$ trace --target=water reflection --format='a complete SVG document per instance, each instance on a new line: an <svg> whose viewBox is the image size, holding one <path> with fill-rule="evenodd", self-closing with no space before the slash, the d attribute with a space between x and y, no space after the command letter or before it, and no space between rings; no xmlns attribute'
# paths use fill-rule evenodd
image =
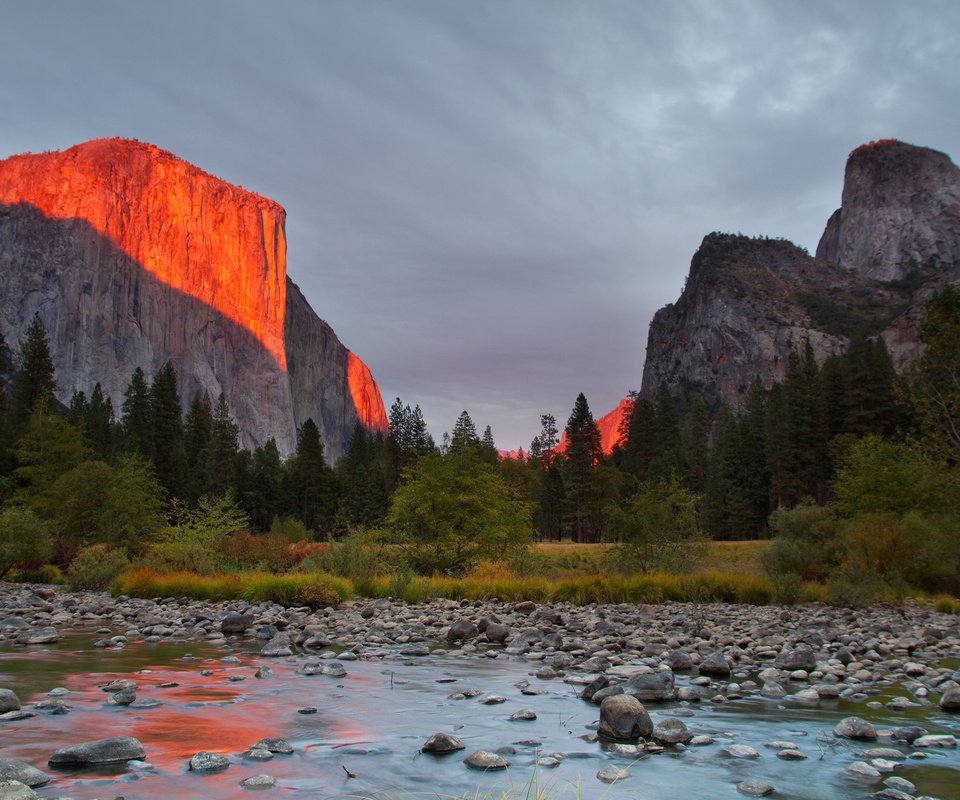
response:
<svg viewBox="0 0 960 800"><path fill-rule="evenodd" d="M753 777L775 785L779 799L824 800L864 798L881 786L848 779L844 770L863 745L832 742L831 729L841 717L856 713L883 726L921 724L932 732L960 734L958 720L932 707L895 712L842 701L812 705L796 701L749 698L721 705L694 704L684 721L693 732L713 735L716 744L629 761L588 738L599 709L576 698L577 688L558 680L538 681L529 674L534 667L522 661L468 660L452 655L415 661L349 662L345 678L302 674L304 657L268 661L275 674L262 680L253 676L263 660L239 650L239 665L219 661L228 651L201 644L131 644L123 651L94 650L92 637L72 636L57 646L28 651L0 645L0 680L28 705L59 685L71 690L62 699L73 708L66 716L46 715L2 725L0 753L42 767L53 750L67 744L115 735L131 735L143 742L152 768L56 773L53 783L39 791L44 798L67 794L81 800L114 794L146 798L235 798L249 795L238 784L244 777L265 772L276 777L280 792L299 790L304 797L436 798L515 788L523 798L525 784L533 779L553 787L555 800L579 797L630 798L737 797L736 783ZM424 740L438 729L457 733L470 750L512 746L506 773L477 773L463 767L464 752L441 758L418 753ZM950 799L960 778L958 751L929 751L927 760L905 762L896 772L917 784L919 792ZM110 706L98 685L123 677L138 682L137 697L160 702L152 709ZM247 760L242 754L262 737L286 737L296 752L266 761ZM187 772L187 759L200 750L224 753L232 763L223 773L203 775ZM764 743L792 739L808 757L805 761L783 762ZM506 703L487 706L474 699L450 699L449 694L470 688L507 697ZM628 769L629 779L610 787L598 782L596 772L609 762ZM754 746L762 755L750 762L723 754L724 745L736 742ZM556 752L566 757L555 768L537 767L538 758ZM520 708L533 708L537 720L510 722L507 718ZM543 693L523 696L515 684L525 678ZM655 722L679 705L649 706ZM902 687L887 687L883 697L908 694ZM316 714L298 713L304 707L316 707Z"/></svg>

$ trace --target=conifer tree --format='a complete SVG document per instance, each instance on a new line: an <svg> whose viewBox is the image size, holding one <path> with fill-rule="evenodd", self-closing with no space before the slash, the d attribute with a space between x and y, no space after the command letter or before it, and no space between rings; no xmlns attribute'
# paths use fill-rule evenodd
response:
<svg viewBox="0 0 960 800"><path fill-rule="evenodd" d="M491 464L497 464L499 457L492 433L491 427L487 425L481 438L479 444L479 453L482 460Z"/></svg>
<svg viewBox="0 0 960 800"><path fill-rule="evenodd" d="M479 448L480 440L473 421L468 411L462 411L455 424L452 433L450 445L450 451L454 453L461 452L468 449L475 451Z"/></svg>
<svg viewBox="0 0 960 800"><path fill-rule="evenodd" d="M323 445L317 427L311 417L304 422L299 433L296 452L292 460L292 474L295 497L301 520L309 530L330 530L338 504L335 479L331 469L325 462Z"/></svg>
<svg viewBox="0 0 960 800"><path fill-rule="evenodd" d="M46 330L37 312L28 327L18 352L17 363L18 367L13 380L11 404L11 423L15 436L22 434L26 429L31 413L40 404L52 404L56 387L54 376L54 368L47 338Z"/></svg>
<svg viewBox="0 0 960 800"><path fill-rule="evenodd" d="M687 487L694 492L700 494L705 488L708 465L710 419L706 405L701 395L697 394L693 397L684 423L682 435L684 477Z"/></svg>
<svg viewBox="0 0 960 800"><path fill-rule="evenodd" d="M114 449L113 434L113 408L110 398L104 396L100 383L97 382L86 405L83 423L83 428L88 442L95 457L105 461L112 459Z"/></svg>
<svg viewBox="0 0 960 800"><path fill-rule="evenodd" d="M231 417L224 393L221 392L213 409L210 452L210 466L211 490L215 496L222 496L236 481L237 456L239 452L239 428Z"/></svg>
<svg viewBox="0 0 960 800"><path fill-rule="evenodd" d="M255 449L252 455L247 486L243 490L242 500L244 509L250 518L252 523L264 530L268 529L273 519L283 513L283 479L284 473L279 451L275 441L272 437L263 445Z"/></svg>
<svg viewBox="0 0 960 800"><path fill-rule="evenodd" d="M154 377L149 394L153 445L152 458L157 479L172 497L182 497L186 460L184 446L184 433L180 399L177 387L177 375L172 363L167 361Z"/></svg>
<svg viewBox="0 0 960 800"><path fill-rule="evenodd" d="M211 404L206 392L197 391L193 396L184 423L184 447L186 470L184 485L185 498L192 504L211 492L211 459L213 420Z"/></svg>
<svg viewBox="0 0 960 800"><path fill-rule="evenodd" d="M152 460L154 443L149 389L142 369L138 366L134 371L124 395L124 400L121 406L121 428L124 450Z"/></svg>
<svg viewBox="0 0 960 800"><path fill-rule="evenodd" d="M602 458L600 434L584 394L579 393L565 429L567 445L562 466L567 504L567 516L573 539L577 542L592 541L594 533L590 523L596 513L595 504L597 500L596 469Z"/></svg>
<svg viewBox="0 0 960 800"><path fill-rule="evenodd" d="M646 478L651 464L658 453L657 415L655 405L645 398L638 398L635 402L630 414L621 457L624 469L629 474L642 481Z"/></svg>
<svg viewBox="0 0 960 800"><path fill-rule="evenodd" d="M545 414L540 416L541 424L541 433L532 441L528 463L537 473L535 496L535 522L541 537L560 540L563 532L563 512L565 504L565 494L561 466L562 460L554 450L559 442L559 433L554 415Z"/></svg>

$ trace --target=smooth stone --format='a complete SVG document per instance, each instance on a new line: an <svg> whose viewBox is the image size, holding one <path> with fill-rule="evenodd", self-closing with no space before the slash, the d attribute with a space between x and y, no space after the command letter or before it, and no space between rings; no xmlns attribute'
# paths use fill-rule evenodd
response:
<svg viewBox="0 0 960 800"><path fill-rule="evenodd" d="M211 772L226 770L230 765L229 759L223 755L207 751L202 751L195 754L189 761L189 768L191 771L206 772Z"/></svg>
<svg viewBox="0 0 960 800"><path fill-rule="evenodd" d="M12 690L6 689L0 689L0 713L5 713L11 711L15 711L21 709L21 703L17 695Z"/></svg>
<svg viewBox="0 0 960 800"><path fill-rule="evenodd" d="M634 696L622 694L605 698L601 704L600 711L600 723L597 731L600 736L610 739L619 739L632 740L649 737L653 731L652 721L644 706Z"/></svg>
<svg viewBox="0 0 960 800"><path fill-rule="evenodd" d="M936 747L953 748L957 747L957 739L951 735L925 735L918 738L913 742L913 746L922 748L929 747Z"/></svg>
<svg viewBox="0 0 960 800"><path fill-rule="evenodd" d="M282 738L268 738L263 738L249 748L252 749L264 749L272 753L287 754L292 754L294 750L287 740Z"/></svg>
<svg viewBox="0 0 960 800"><path fill-rule="evenodd" d="M940 699L939 706L941 710L954 711L960 711L960 688L951 688L944 692Z"/></svg>
<svg viewBox="0 0 960 800"><path fill-rule="evenodd" d="M903 792L911 795L916 792L916 786L910 781L904 778L897 776L893 776L884 780L884 785L889 788Z"/></svg>
<svg viewBox="0 0 960 800"><path fill-rule="evenodd" d="M870 778L875 779L881 777L880 771L870 764L863 761L855 761L847 767L847 771L859 777Z"/></svg>
<svg viewBox="0 0 960 800"><path fill-rule="evenodd" d="M37 715L33 712L21 709L7 712L0 714L0 721L8 722L11 721L17 721L31 718Z"/></svg>
<svg viewBox="0 0 960 800"><path fill-rule="evenodd" d="M748 759L752 759L759 758L759 752L749 745L737 744L726 746L725 751L730 755L737 758Z"/></svg>
<svg viewBox="0 0 960 800"><path fill-rule="evenodd" d="M858 717L853 716L842 719L834 728L834 735L843 738L859 740L873 740L877 738L876 728L870 723Z"/></svg>
<svg viewBox="0 0 960 800"><path fill-rule="evenodd" d="M613 765L607 765L600 769L596 775L597 779L605 783L612 784L626 779L630 776L628 772Z"/></svg>
<svg viewBox="0 0 960 800"><path fill-rule="evenodd" d="M0 759L0 780L9 780L18 781L31 788L44 785L51 780L50 776L29 764L15 759Z"/></svg>
<svg viewBox="0 0 960 800"><path fill-rule="evenodd" d="M873 759L877 758L898 761L906 760L906 755L900 751L892 748L871 748L863 751L859 751L855 754L861 758Z"/></svg>
<svg viewBox="0 0 960 800"><path fill-rule="evenodd" d="M706 746L714 743L714 737L704 734L695 736L687 742L687 746Z"/></svg>
<svg viewBox="0 0 960 800"><path fill-rule="evenodd" d="M60 637L56 630L52 627L44 627L46 628L32 629L25 630L18 634L15 640L17 644L29 645L53 643L59 641Z"/></svg>
<svg viewBox="0 0 960 800"><path fill-rule="evenodd" d="M772 794L775 790L773 786L764 782L759 780L752 779L737 784L737 791L745 795L762 797Z"/></svg>
<svg viewBox="0 0 960 800"><path fill-rule="evenodd" d="M436 732L428 738L421 748L421 752L444 753L465 749L465 743L457 737L445 732Z"/></svg>
<svg viewBox="0 0 960 800"><path fill-rule="evenodd" d="M276 778L267 774L261 774L259 775L251 776L240 781L239 785L246 789L264 789L276 786Z"/></svg>
<svg viewBox="0 0 960 800"><path fill-rule="evenodd" d="M507 698L503 696L497 695L488 695L479 701L481 704L488 705L500 704L506 702Z"/></svg>
<svg viewBox="0 0 960 800"><path fill-rule="evenodd" d="M484 770L498 770L507 768L510 764L503 757L495 753L483 750L476 750L464 759L464 763L470 768Z"/></svg>
<svg viewBox="0 0 960 800"><path fill-rule="evenodd" d="M244 758L257 761L267 761L273 759L274 755L269 750L261 748L252 747L242 754Z"/></svg>
<svg viewBox="0 0 960 800"><path fill-rule="evenodd" d="M536 713L531 709L522 709L510 715L509 720L512 721L530 721L538 719Z"/></svg>
<svg viewBox="0 0 960 800"><path fill-rule="evenodd" d="M20 781L14 780L0 780L0 800L32 800L38 796L32 789Z"/></svg>
<svg viewBox="0 0 960 800"><path fill-rule="evenodd" d="M686 743L692 739L693 735L682 721L676 718L669 718L659 722L654 728L652 735L653 739L663 745L675 745L679 743Z"/></svg>
<svg viewBox="0 0 960 800"><path fill-rule="evenodd" d="M675 698L675 682L672 670L667 669L654 672L634 674L619 686L625 694L630 695L642 702L657 701L669 701Z"/></svg>
<svg viewBox="0 0 960 800"><path fill-rule="evenodd" d="M776 754L779 759L790 761L795 761L806 760L808 757L798 749L785 749L777 752Z"/></svg>
<svg viewBox="0 0 960 800"><path fill-rule="evenodd" d="M722 653L716 652L708 655L701 660L698 666L700 674L706 676L728 676L732 673L726 658Z"/></svg>
<svg viewBox="0 0 960 800"><path fill-rule="evenodd" d="M122 736L86 742L58 749L51 756L48 762L49 766L83 766L97 764L106 764L124 762L136 759L141 760L145 758L145 752L141 743L136 738Z"/></svg>

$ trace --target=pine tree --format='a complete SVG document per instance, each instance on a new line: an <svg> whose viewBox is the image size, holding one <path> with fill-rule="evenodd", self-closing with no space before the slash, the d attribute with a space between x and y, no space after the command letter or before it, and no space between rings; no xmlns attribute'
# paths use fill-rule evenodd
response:
<svg viewBox="0 0 960 800"><path fill-rule="evenodd" d="M126 452L137 454L145 458L152 459L154 447L154 441L149 389L142 369L137 366L132 375L131 380L124 394L124 400L121 407L121 425L123 448Z"/></svg>
<svg viewBox="0 0 960 800"><path fill-rule="evenodd" d="M281 515L283 511L283 467L276 442L272 437L263 445L254 450L250 467L249 482L243 493L242 499L244 508L253 523L263 530L268 529L274 517Z"/></svg>
<svg viewBox="0 0 960 800"><path fill-rule="evenodd" d="M239 451L239 428L232 418L223 392L221 392L213 409L210 458L211 491L217 496L223 495L236 481L236 462Z"/></svg>
<svg viewBox="0 0 960 800"><path fill-rule="evenodd" d="M327 530L331 527L338 503L335 481L332 471L325 461L323 445L317 427L311 417L304 422L299 433L296 452L292 460L292 469L293 487L301 521L309 530Z"/></svg>
<svg viewBox="0 0 960 800"><path fill-rule="evenodd" d="M454 426L451 438L450 449L451 453L458 453L469 449L475 451L478 449L480 442L475 426L471 417L465 409L461 413Z"/></svg>
<svg viewBox="0 0 960 800"><path fill-rule="evenodd" d="M48 342L46 330L38 314L35 314L27 330L18 352L18 368L13 380L10 415L14 435L18 436L25 431L32 411L40 404L53 404L56 387L54 376L54 368Z"/></svg>
<svg viewBox="0 0 960 800"><path fill-rule="evenodd" d="M701 395L697 394L693 398L685 420L682 435L684 477L686 486L697 494L704 492L708 467L710 418L706 405Z"/></svg>
<svg viewBox="0 0 960 800"><path fill-rule="evenodd" d="M634 404L630 414L626 438L623 445L622 462L625 471L641 481L646 479L650 466L657 454L657 418L655 405L647 399L639 398Z"/></svg>
<svg viewBox="0 0 960 800"><path fill-rule="evenodd" d="M149 393L153 446L152 458L157 478L172 498L182 496L186 461L184 446L184 433L180 399L177 387L177 375L172 363L167 361L154 377Z"/></svg>
<svg viewBox="0 0 960 800"><path fill-rule="evenodd" d="M184 446L186 474L183 486L185 498L189 503L194 504L202 497L211 493L211 457L213 420L211 404L207 393L198 391L194 394L184 422Z"/></svg>
<svg viewBox="0 0 960 800"><path fill-rule="evenodd" d="M563 473L569 520L573 538L578 543L592 540L594 532L590 526L591 517L595 515L594 505L597 499L597 488L595 484L596 469L602 458L602 452L600 434L584 394L579 393L565 429L567 444L564 456Z"/></svg>
<svg viewBox="0 0 960 800"><path fill-rule="evenodd" d="M95 457L105 461L111 461L114 452L113 431L113 409L111 400L103 394L101 384L96 382L89 401L86 406L83 422L83 427L86 437Z"/></svg>
<svg viewBox="0 0 960 800"><path fill-rule="evenodd" d="M492 464L496 464L499 460L499 454L496 447L492 433L491 427L487 425L481 438L479 444L479 451L481 459L486 462Z"/></svg>

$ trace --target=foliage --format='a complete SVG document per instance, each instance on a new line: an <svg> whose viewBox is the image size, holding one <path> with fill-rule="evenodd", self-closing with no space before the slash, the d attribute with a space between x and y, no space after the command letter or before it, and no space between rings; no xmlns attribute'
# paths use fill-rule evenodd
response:
<svg viewBox="0 0 960 800"><path fill-rule="evenodd" d="M382 547L378 547L374 535L356 532L330 543L324 561L327 570L333 575L351 580L355 584L369 582L378 575L383 562Z"/></svg>
<svg viewBox="0 0 960 800"><path fill-rule="evenodd" d="M408 552L410 563L422 572L462 573L481 560L504 558L514 551L528 545L532 531L529 505L513 497L495 468L479 459L471 449L445 455L433 454L421 457L395 493L386 527Z"/></svg>
<svg viewBox="0 0 960 800"><path fill-rule="evenodd" d="M240 529L227 536L224 545L225 563L234 569L247 570L264 570L274 572L279 572L289 569L297 563L298 555L291 547L290 541L281 533L254 533L246 529Z"/></svg>
<svg viewBox="0 0 960 800"><path fill-rule="evenodd" d="M220 498L203 497L193 510L178 501L173 501L168 523L160 532L160 542L153 546L146 561L165 570L190 570L205 574L211 574L224 568L227 561L227 537L231 534L246 528L248 523L245 515L238 507L231 492Z"/></svg>
<svg viewBox="0 0 960 800"><path fill-rule="evenodd" d="M104 590L120 575L129 569L130 563L125 550L111 548L104 544L94 544L81 549L71 563L66 573L68 583L72 589Z"/></svg>
<svg viewBox="0 0 960 800"><path fill-rule="evenodd" d="M566 447L561 465L565 496L564 519L573 539L578 542L599 541L602 532L601 517L598 511L603 501L600 494L596 468L603 460L600 433L585 396L582 392L577 397L565 429Z"/></svg>
<svg viewBox="0 0 960 800"><path fill-rule="evenodd" d="M675 475L670 478L643 485L638 493L630 500L617 521L615 528L620 545L611 552L611 564L616 570L627 573L661 571L680 573L689 571L702 554L701 538L697 508L697 497L682 486Z"/></svg>
<svg viewBox="0 0 960 800"><path fill-rule="evenodd" d="M775 539L761 560L771 576L794 575L803 580L825 580L836 563L837 541L839 523L835 512L828 508L807 504L802 504L790 509L780 508L771 515L770 526Z"/></svg>
<svg viewBox="0 0 960 800"><path fill-rule="evenodd" d="M35 314L26 331L17 354L17 369L13 378L9 413L14 431L18 434L24 430L31 415L38 408L51 406L56 388L53 363L49 348L46 330L38 314Z"/></svg>
<svg viewBox="0 0 960 800"><path fill-rule="evenodd" d="M29 508L21 506L4 506L0 511L0 580L13 569L28 570L39 568L53 553L53 542L47 527L34 511Z"/></svg>

